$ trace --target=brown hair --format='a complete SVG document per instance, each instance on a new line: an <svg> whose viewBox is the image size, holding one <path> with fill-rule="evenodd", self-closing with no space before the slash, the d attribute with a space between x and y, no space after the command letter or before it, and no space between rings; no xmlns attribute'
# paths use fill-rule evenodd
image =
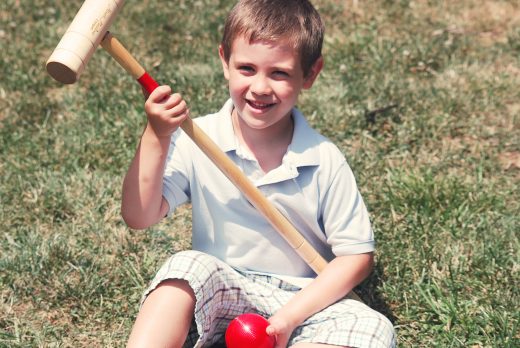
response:
<svg viewBox="0 0 520 348"><path fill-rule="evenodd" d="M225 24L223 37L221 43L224 53L224 59L229 60L231 53L232 44L237 37L243 36L251 42L259 40L273 41L279 39L288 39L300 56L300 61L304 76L308 75L312 66L321 55L324 32L324 26L318 13L311 3L307 0L240 0L229 13Z"/></svg>

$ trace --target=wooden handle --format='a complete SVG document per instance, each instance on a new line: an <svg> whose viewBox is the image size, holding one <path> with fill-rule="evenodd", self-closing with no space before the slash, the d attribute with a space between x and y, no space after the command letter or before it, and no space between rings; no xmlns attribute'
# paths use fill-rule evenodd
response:
<svg viewBox="0 0 520 348"><path fill-rule="evenodd" d="M106 32L106 33L100 44L126 71L136 79L139 79L145 72L145 70L120 42L110 32Z"/></svg>

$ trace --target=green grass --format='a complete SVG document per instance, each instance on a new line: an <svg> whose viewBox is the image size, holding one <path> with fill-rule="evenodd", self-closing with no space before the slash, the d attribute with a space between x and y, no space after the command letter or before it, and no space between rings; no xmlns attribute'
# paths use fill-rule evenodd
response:
<svg viewBox="0 0 520 348"><path fill-rule="evenodd" d="M365 301L391 318L396 326L400 347L516 347L520 345L519 311L520 151L520 7L516 1L358 1L315 0L328 28L324 51L327 66L311 91L302 96L300 105L313 126L336 142L348 158L370 211L378 243L376 270L357 290ZM61 86L46 74L44 65L82 1L26 1L6 0L0 3L0 227L0 347L123 346L135 317L141 293L161 262L174 251L189 248L190 207L182 208L175 218L141 232L126 228L119 214L121 183L144 125L143 100L139 87L103 50L96 53L77 85ZM159 81L170 84L185 96L195 116L215 111L228 95L216 52L223 20L233 1L128 1L111 30Z"/></svg>

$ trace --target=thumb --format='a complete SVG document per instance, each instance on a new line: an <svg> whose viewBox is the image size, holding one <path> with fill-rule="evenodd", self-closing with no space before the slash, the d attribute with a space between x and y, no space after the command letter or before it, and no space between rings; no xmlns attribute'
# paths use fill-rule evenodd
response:
<svg viewBox="0 0 520 348"><path fill-rule="evenodd" d="M283 330L283 328L278 326L275 324L270 324L266 329L266 333L270 336L274 336L276 341L275 342L275 348L286 348L289 340L289 334Z"/></svg>
<svg viewBox="0 0 520 348"><path fill-rule="evenodd" d="M288 329L286 325L283 321L277 320L273 320L272 318L268 320L269 324L266 329L266 333L271 336L279 335L284 333Z"/></svg>
<svg viewBox="0 0 520 348"><path fill-rule="evenodd" d="M266 329L266 333L270 336L274 336L278 334L279 332L275 325L270 324Z"/></svg>

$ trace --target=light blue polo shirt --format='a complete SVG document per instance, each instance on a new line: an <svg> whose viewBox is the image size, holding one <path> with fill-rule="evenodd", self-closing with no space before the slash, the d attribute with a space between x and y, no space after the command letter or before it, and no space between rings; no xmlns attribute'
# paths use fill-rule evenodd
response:
<svg viewBox="0 0 520 348"><path fill-rule="evenodd" d="M343 155L334 144L311 128L299 110L293 108L294 131L293 138L281 165L268 173L264 173L251 153L240 145L232 126L231 113L233 109L232 101L228 100L220 112L193 119L249 178L326 260L330 261L336 256L373 252L375 244L367 210L357 188L354 176ZM172 137L163 180L163 194L170 207L170 216L178 205L188 202L192 203L192 248L213 255L234 267L260 273L268 273L281 277L314 277L315 273L269 223L247 200L244 196L218 169L180 128Z"/></svg>

